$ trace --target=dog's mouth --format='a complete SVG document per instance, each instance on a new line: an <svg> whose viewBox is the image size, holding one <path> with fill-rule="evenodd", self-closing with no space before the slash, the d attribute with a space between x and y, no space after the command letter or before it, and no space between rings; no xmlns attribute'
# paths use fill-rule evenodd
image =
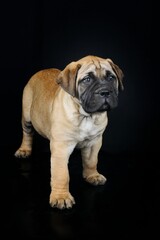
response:
<svg viewBox="0 0 160 240"><path fill-rule="evenodd" d="M88 92L82 95L81 98L82 106L84 110L88 113L101 112L105 111L109 111L114 108L117 107L118 103L118 96L116 92L115 91L103 88L104 89L100 88L102 89L97 89L94 93Z"/></svg>
<svg viewBox="0 0 160 240"><path fill-rule="evenodd" d="M101 104L100 103L98 104L92 104L90 103L86 104L82 104L83 109L88 113L102 112L106 111L110 111L111 109L111 107L109 103L107 102L105 102Z"/></svg>

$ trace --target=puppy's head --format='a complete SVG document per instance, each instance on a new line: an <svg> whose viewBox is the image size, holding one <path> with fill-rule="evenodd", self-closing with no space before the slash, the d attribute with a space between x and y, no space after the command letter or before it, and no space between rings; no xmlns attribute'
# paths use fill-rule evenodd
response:
<svg viewBox="0 0 160 240"><path fill-rule="evenodd" d="M123 90L123 83L122 81L124 76L122 70L110 59L105 59L95 56L87 56L77 61L70 63L59 75L57 79L57 83L61 85L62 88L72 96L77 98L85 111L88 113L92 113L96 112L107 111L114 108L118 105L118 94L120 90Z"/></svg>

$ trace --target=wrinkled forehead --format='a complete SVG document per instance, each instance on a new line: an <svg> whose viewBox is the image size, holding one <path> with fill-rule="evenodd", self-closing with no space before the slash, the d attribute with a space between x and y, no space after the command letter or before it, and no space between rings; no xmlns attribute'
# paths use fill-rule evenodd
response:
<svg viewBox="0 0 160 240"><path fill-rule="evenodd" d="M115 74L111 66L107 60L104 62L105 61L100 61L96 60L94 61L84 62L81 66L81 68L79 69L77 78L80 79L82 79L84 77L88 74L92 72L95 76L100 77L105 76L107 71L109 71L115 75Z"/></svg>

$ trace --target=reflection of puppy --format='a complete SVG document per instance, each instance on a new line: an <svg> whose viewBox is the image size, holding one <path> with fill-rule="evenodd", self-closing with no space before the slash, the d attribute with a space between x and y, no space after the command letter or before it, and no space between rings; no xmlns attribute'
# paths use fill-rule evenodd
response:
<svg viewBox="0 0 160 240"><path fill-rule="evenodd" d="M123 74L120 68L109 59L105 59L94 56L87 56L75 62L69 63L63 71L56 69L48 69L40 71L31 77L23 92L23 97L22 106L23 104L22 117L23 138L20 148L16 151L15 156L24 158L30 156L32 149L33 128L41 135L49 139L50 143L51 159L51 183L50 206L60 208L71 208L75 202L73 197L69 191L69 182L68 161L71 154L75 147L81 148L83 168L83 176L86 181L94 185L102 185L106 182L106 178L97 172L98 153L102 144L102 135L107 125L108 120L107 115L107 111L117 106L119 89L123 89L122 78L123 80Z"/></svg>

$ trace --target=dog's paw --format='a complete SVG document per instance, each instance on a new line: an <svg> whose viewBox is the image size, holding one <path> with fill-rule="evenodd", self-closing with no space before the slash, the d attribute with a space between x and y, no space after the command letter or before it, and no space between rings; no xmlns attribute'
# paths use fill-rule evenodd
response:
<svg viewBox="0 0 160 240"><path fill-rule="evenodd" d="M75 203L75 201L71 194L69 192L63 193L57 193L53 191L52 193L51 191L50 198L50 203L51 207L56 208L63 209L67 209L72 208L72 207Z"/></svg>
<svg viewBox="0 0 160 240"><path fill-rule="evenodd" d="M90 175L86 177L85 176L85 180L89 183L93 185L104 185L107 180L102 174L97 173L95 174Z"/></svg>
<svg viewBox="0 0 160 240"><path fill-rule="evenodd" d="M30 156L31 154L31 150L29 149L20 148L15 152L14 156L18 158L26 158Z"/></svg>

